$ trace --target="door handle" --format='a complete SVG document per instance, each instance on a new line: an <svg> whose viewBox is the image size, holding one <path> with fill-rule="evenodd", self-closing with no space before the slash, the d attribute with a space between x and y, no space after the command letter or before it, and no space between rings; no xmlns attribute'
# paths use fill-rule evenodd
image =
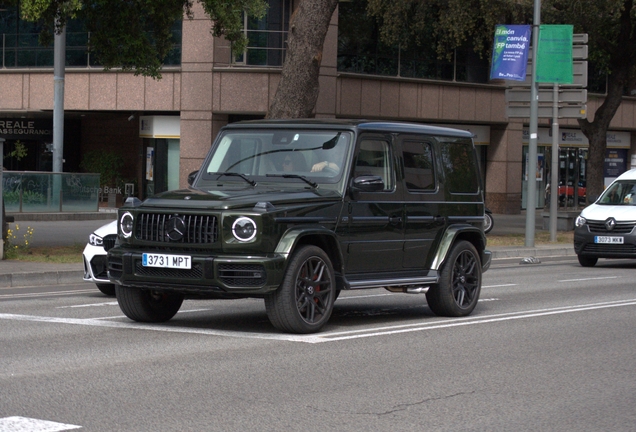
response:
<svg viewBox="0 0 636 432"><path fill-rule="evenodd" d="M446 220L447 219L443 216L439 216L439 215L434 217L434 222L441 225L445 224Z"/></svg>

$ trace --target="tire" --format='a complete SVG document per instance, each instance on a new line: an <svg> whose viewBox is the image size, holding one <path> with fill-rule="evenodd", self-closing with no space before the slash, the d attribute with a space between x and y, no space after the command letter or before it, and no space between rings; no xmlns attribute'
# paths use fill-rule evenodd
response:
<svg viewBox="0 0 636 432"><path fill-rule="evenodd" d="M168 321L177 313L183 302L184 298L182 294L164 291L158 291L142 289L116 285L115 289L117 300L122 311L128 318L138 322L148 322L152 323Z"/></svg>
<svg viewBox="0 0 636 432"><path fill-rule="evenodd" d="M594 267L598 260L598 258L593 256L589 256L577 255L578 260L581 266L586 267Z"/></svg>
<svg viewBox="0 0 636 432"><path fill-rule="evenodd" d="M282 283L278 289L264 298L268 317L273 326L284 332L305 334L317 332L322 329L329 319L333 309L333 305L336 297L336 286L334 270L330 259L322 249L314 246L303 246L296 251L291 258Z"/></svg>
<svg viewBox="0 0 636 432"><path fill-rule="evenodd" d="M104 294L110 296L114 296L116 295L115 290L115 284L96 283L97 288Z"/></svg>
<svg viewBox="0 0 636 432"><path fill-rule="evenodd" d="M426 295L429 307L437 316L458 317L470 315L476 306L480 295L482 274L480 258L478 253L474 246L468 241L459 241L452 248L441 270L439 283L431 287Z"/></svg>
<svg viewBox="0 0 636 432"><path fill-rule="evenodd" d="M489 213L485 213L484 218L484 233L488 233L493 229L494 225L494 221L491 214Z"/></svg>

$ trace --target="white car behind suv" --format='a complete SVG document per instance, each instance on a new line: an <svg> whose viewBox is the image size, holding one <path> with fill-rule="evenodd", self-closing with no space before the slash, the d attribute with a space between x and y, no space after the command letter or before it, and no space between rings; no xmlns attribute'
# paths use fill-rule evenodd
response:
<svg viewBox="0 0 636 432"><path fill-rule="evenodd" d="M107 251L114 246L117 236L117 221L115 220L101 227L89 236L89 240L83 252L84 272L84 280L90 282L94 282L102 293L111 296L115 296L115 286L109 281L107 273Z"/></svg>
<svg viewBox="0 0 636 432"><path fill-rule="evenodd" d="M574 243L574 248L581 265L585 267L595 266L599 258L636 258L636 233L634 229L636 225L636 169L632 169L619 176L603 193L596 202L585 208L575 222Z"/></svg>

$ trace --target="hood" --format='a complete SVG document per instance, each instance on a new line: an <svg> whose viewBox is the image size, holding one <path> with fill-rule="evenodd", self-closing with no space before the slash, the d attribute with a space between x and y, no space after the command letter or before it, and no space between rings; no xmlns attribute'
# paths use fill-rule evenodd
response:
<svg viewBox="0 0 636 432"><path fill-rule="evenodd" d="M340 195L331 190L312 189L308 188L286 189L262 187L247 187L245 188L220 188L215 190L205 191L191 188L165 192L149 198L143 202L143 207L154 207L188 209L224 209L253 208L257 202L269 202L275 206L285 204L314 202L331 201L341 199Z"/></svg>
<svg viewBox="0 0 636 432"><path fill-rule="evenodd" d="M581 213L581 216L588 220L604 221L611 217L620 222L636 221L636 206L630 205L606 205L592 204L584 209Z"/></svg>
<svg viewBox="0 0 636 432"><path fill-rule="evenodd" d="M110 234L117 234L117 220L108 223L102 226L94 231L95 234L102 238Z"/></svg>

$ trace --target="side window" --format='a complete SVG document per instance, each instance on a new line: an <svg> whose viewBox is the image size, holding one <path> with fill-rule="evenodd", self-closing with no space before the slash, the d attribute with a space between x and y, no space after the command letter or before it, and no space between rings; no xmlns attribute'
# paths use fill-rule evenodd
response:
<svg viewBox="0 0 636 432"><path fill-rule="evenodd" d="M478 193L480 183L477 171L477 163L474 154L472 142L463 140L454 142L440 142L440 148L441 152L440 159L443 167L445 180L445 186L450 193Z"/></svg>
<svg viewBox="0 0 636 432"><path fill-rule="evenodd" d="M362 140L360 143L356 163L355 172L354 176L367 175L373 175L381 177L385 186L384 190L387 191L394 189L394 178L391 160L392 162L390 147L388 142L380 140Z"/></svg>
<svg viewBox="0 0 636 432"><path fill-rule="evenodd" d="M407 141L403 141L403 151L405 174L405 178L406 186L409 191L434 191L436 186L433 158L433 153L431 144L427 142Z"/></svg>

